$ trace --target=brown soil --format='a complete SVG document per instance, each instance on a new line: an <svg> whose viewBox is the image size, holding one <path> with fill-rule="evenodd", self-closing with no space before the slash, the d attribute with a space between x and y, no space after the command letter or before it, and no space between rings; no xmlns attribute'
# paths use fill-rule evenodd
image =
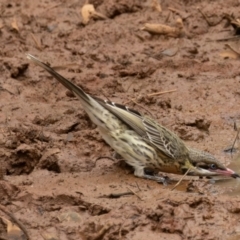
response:
<svg viewBox="0 0 240 240"><path fill-rule="evenodd" d="M82 108L78 100L44 71L28 62L24 53L31 53L55 67L66 77L80 85L91 94L133 107L145 114L150 114L162 124L173 130L191 146L210 152L227 165L232 159L223 150L232 144L236 133L233 128L233 123L240 118L239 61L232 58L226 59L219 55L225 50L226 42L238 51L237 41L214 41L214 40L233 36L234 32L231 26L226 26L225 20L214 26L209 26L199 11L198 7L208 16L211 23L218 23L224 13L239 13L239 1L192 1L188 0L162 1L162 14L153 9L151 1L131 0L91 0L97 11L107 16L107 20L90 20L89 25L83 26L80 10L85 1L35 1L1 0L0 35L1 56L0 95L0 169L6 169L4 179L0 181L0 203L22 223L32 239L42 240L47 239L177 239L240 239L239 221L240 217L240 197L225 194L222 186L208 183L205 179L184 181L184 189L171 191L171 187L165 187L158 183L134 177L131 169L120 161L112 161L106 158L94 162L99 157L112 156L113 152L104 142ZM173 26L179 16L183 19L185 34L175 38L150 34L140 30L145 23L160 23ZM13 239L13 233L4 231L4 223L0 222L0 233L9 239ZM146 96L152 93L171 90L175 91L156 96ZM4 213L0 211L0 220L8 218ZM177 9L178 13L170 12L169 7ZM128 193L119 197L113 194ZM238 180L233 180L231 187L236 184Z"/></svg>

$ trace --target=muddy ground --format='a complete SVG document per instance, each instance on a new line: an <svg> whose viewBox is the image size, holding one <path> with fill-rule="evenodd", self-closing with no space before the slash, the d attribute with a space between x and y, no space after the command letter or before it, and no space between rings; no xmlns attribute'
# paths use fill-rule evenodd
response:
<svg viewBox="0 0 240 240"><path fill-rule="evenodd" d="M232 126L240 117L240 73L239 56L228 50L226 43L238 52L239 40L215 41L234 36L233 27L221 19L224 13L239 15L240 2L236 0L223 1L192 1L188 0L168 1L161 0L162 13L152 6L152 1L129 0L91 0L97 11L107 16L105 20L92 20L84 27L80 11L85 1L34 1L2 0L0 12L0 70L0 163L3 178L0 182L0 197L1 209L9 211L25 228L31 239L135 239L226 239L231 240L240 239L240 199L237 195L225 194L239 183L234 179L228 188L202 180L194 179L185 180L180 190L171 191L172 186L164 186L158 183L134 177L132 170L121 161L114 161L104 158L94 163L98 157L112 156L113 152L103 141L76 98L61 85L40 68L28 62L24 53L30 53L49 63L63 75L81 86L92 95L110 99L115 102L123 103L155 118L162 124L174 131L191 146L211 152L224 164L237 164L237 151L232 157L223 151L233 143L236 133ZM145 23L160 23L173 26L178 18L183 19L184 33L177 37L153 35L141 30ZM2 239L26 239L25 235L17 228L11 227L12 219L0 210L0 231ZM204 12L213 26L209 25L198 9ZM170 91L164 94L152 96L147 94ZM115 194L128 193L116 199Z"/></svg>

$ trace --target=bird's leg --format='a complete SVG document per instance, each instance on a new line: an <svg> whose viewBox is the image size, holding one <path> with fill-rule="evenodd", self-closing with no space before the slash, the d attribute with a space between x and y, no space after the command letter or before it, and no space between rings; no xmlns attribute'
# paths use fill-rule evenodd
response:
<svg viewBox="0 0 240 240"><path fill-rule="evenodd" d="M135 167L134 175L138 177L147 179L151 180L156 181L159 183L163 183L163 185L167 185L168 181L169 180L165 177L156 176L148 174L145 173L144 168L145 167Z"/></svg>

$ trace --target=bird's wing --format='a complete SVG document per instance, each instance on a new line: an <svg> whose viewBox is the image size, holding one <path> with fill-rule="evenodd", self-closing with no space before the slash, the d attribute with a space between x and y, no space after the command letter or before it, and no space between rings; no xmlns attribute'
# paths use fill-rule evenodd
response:
<svg viewBox="0 0 240 240"><path fill-rule="evenodd" d="M154 145L168 156L174 159L176 159L186 152L186 147L182 140L176 135L172 132L159 124L148 117L144 117L142 121L149 139Z"/></svg>
<svg viewBox="0 0 240 240"><path fill-rule="evenodd" d="M101 105L107 109L116 116L129 126L139 135L143 138L148 141L157 148L164 154L170 158L175 159L179 157L181 152L183 152L183 148L186 148L185 145L181 139L173 133L151 119L142 115L138 112L123 105L114 103L112 102L95 98Z"/></svg>
<svg viewBox="0 0 240 240"><path fill-rule="evenodd" d="M183 152L185 145L176 135L157 123L151 119L143 116L138 112L125 106L120 104L116 104L112 102L92 97L84 92L81 88L71 82L59 74L53 69L49 66L30 54L27 54L27 58L28 58L36 64L42 67L52 75L68 89L74 93L81 100L82 104L90 106L90 107L94 105L95 109L98 108L98 104L108 110L135 131L137 134L160 150L163 154L175 160Z"/></svg>

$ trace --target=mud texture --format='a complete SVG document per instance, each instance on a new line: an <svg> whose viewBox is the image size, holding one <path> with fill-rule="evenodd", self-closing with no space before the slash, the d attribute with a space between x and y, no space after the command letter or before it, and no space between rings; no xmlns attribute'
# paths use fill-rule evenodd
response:
<svg viewBox="0 0 240 240"><path fill-rule="evenodd" d="M240 117L240 69L239 59L220 54L227 50L226 44L239 51L239 40L219 41L215 40L234 36L234 29L221 19L224 13L239 15L240 2L236 0L218 1L161 0L162 13L152 7L152 1L129 0L93 0L88 2L94 5L96 10L106 16L105 20L92 20L86 25L82 24L82 17L80 11L86 1L34 1L2 0L0 7L0 139L0 204L15 216L23 225L32 239L42 240L51 239L79 239L94 240L130 239L134 240L149 239L210 239L224 239L231 240L240 239L240 197L224 194L224 189L203 179L194 179L184 180L184 189L171 191L171 187L134 177L130 168L120 160L113 161L107 158L112 156L113 152L103 141L76 98L48 74L38 67L28 62L24 53L30 53L49 63L68 79L81 86L90 94L116 102L123 103L153 117L166 127L175 131L190 146L211 152L224 164L229 164L234 159L223 151L232 144L236 133L233 128L234 121L238 121ZM176 38L160 35L153 35L141 30L145 23L160 23L173 26L179 16L183 21L185 33ZM6 215L0 211L0 233L2 238L15 239L6 232ZM209 25L198 9L204 12L213 26ZM169 91L164 94L151 96L150 94ZM23 233L20 239L26 239ZM96 162L97 157L103 158Z"/></svg>

